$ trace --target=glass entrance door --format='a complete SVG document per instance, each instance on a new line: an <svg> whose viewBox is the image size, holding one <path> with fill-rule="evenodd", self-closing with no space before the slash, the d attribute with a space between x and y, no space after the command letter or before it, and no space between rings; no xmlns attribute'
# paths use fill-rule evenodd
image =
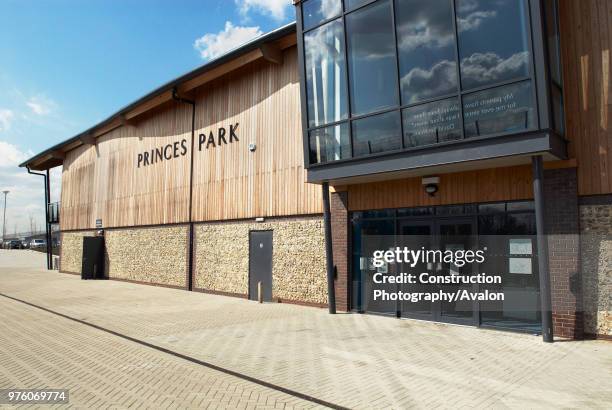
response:
<svg viewBox="0 0 612 410"><path fill-rule="evenodd" d="M436 244L433 237L434 229L434 224L432 220L424 220L420 221L408 220L398 220L398 226L397 245L402 248L404 247L417 250L422 248L426 249L430 249ZM436 320L435 314L435 310L431 302L426 300L421 300L417 301L402 301L400 308L401 316L426 320ZM408 273L418 274L425 272L433 273L435 268L434 264L428 264L420 261L413 267L405 263L399 266L400 271ZM402 292L418 293L419 292L428 293L436 291L434 286L425 284L416 283L402 285Z"/></svg>
<svg viewBox="0 0 612 410"><path fill-rule="evenodd" d="M443 219L436 222L436 234L439 248L442 252L474 249L476 245L475 236L475 222L473 218L455 218L447 220ZM470 325L474 325L478 324L476 313L477 308L472 301L459 300L453 302L442 300L437 305L437 316L438 321L457 323ZM436 264L436 275L441 276L471 276L475 273L473 264L460 264L452 263L440 263ZM455 293L465 290L470 292L478 290L475 285L467 284L441 284L438 288L447 294Z"/></svg>
<svg viewBox="0 0 612 410"><path fill-rule="evenodd" d="M398 220L398 246L416 250L421 249L429 250L452 251L474 249L475 221L471 218L454 218L450 219L416 221L412 220ZM452 302L446 301L433 302L426 300L404 301L401 305L401 315L405 317L463 324L477 324L473 302L459 301ZM405 264L399 267L401 271L416 274L427 273L431 276L470 276L474 273L471 264L460 266L454 263L428 263L419 261L414 267ZM424 284L417 280L417 283L404 285L402 291L413 293L437 293L441 291L447 294L455 293L459 290L466 289L472 291L472 285L443 284Z"/></svg>

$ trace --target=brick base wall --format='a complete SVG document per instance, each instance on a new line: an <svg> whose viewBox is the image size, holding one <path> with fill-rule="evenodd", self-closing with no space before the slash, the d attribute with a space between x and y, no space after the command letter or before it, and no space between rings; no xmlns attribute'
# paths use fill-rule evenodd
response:
<svg viewBox="0 0 612 410"><path fill-rule="evenodd" d="M350 250L349 237L348 192L335 192L330 195L330 204L332 231L333 259L337 274L335 282L336 310L341 311L348 311L350 307L349 296L349 292L351 281L349 277L349 248Z"/></svg>
<svg viewBox="0 0 612 410"><path fill-rule="evenodd" d="M579 215L577 189L577 177L575 168L546 170L544 174L545 230L548 240L554 335L565 338L578 339L583 338L582 292L581 288L580 259Z"/></svg>

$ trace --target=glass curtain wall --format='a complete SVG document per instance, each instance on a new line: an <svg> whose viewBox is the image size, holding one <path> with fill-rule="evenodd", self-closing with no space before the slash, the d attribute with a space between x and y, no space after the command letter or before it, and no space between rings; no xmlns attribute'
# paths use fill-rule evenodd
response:
<svg viewBox="0 0 612 410"><path fill-rule="evenodd" d="M512 134L537 129L528 0L306 0L301 2L310 163L314 164L403 150L477 137Z"/></svg>

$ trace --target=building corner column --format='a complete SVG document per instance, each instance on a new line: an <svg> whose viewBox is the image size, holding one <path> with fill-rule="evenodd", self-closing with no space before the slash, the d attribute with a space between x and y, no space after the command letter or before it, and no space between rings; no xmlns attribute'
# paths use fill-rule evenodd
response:
<svg viewBox="0 0 612 410"><path fill-rule="evenodd" d="M562 168L556 169L543 170L544 227L547 240L549 273L551 286L552 322L555 336L571 339L583 339L584 335L583 300L581 279L580 221L577 180L577 173L575 168Z"/></svg>
<svg viewBox="0 0 612 410"><path fill-rule="evenodd" d="M549 261L548 246L545 227L544 216L544 191L543 186L544 182L543 169L543 160L541 155L532 157L533 186L535 207L538 257L539 280L540 286L541 318L543 342L552 343L554 338L552 319L551 284L549 269Z"/></svg>
<svg viewBox="0 0 612 410"><path fill-rule="evenodd" d="M326 262L326 267L328 291L328 309L330 314L336 314L335 287L335 274L334 270L332 236L331 219L330 200L329 183L325 181L322 185L322 194L324 217L324 232L325 240Z"/></svg>
<svg viewBox="0 0 612 410"><path fill-rule="evenodd" d="M349 291L351 282L349 278L349 251L350 247L348 200L348 192L344 191L331 192L330 198L331 206L331 216L332 236L333 254L336 272L335 285L336 306L339 311L348 312L350 309Z"/></svg>

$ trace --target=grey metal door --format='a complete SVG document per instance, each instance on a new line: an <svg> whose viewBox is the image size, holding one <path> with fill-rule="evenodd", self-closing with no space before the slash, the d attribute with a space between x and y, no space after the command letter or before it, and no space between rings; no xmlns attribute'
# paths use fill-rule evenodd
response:
<svg viewBox="0 0 612 410"><path fill-rule="evenodd" d="M273 231L251 231L249 241L249 299L254 300L258 300L258 283L261 282L263 301L272 301L272 266L273 244Z"/></svg>

